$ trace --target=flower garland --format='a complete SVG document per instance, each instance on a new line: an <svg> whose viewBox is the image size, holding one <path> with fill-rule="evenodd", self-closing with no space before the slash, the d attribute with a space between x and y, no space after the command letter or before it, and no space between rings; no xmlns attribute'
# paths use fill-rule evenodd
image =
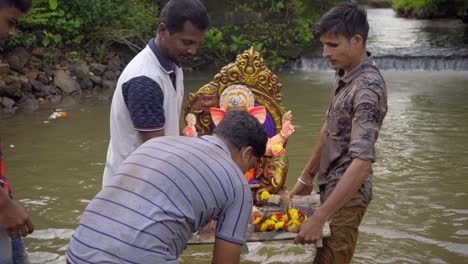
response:
<svg viewBox="0 0 468 264"><path fill-rule="evenodd" d="M301 225L307 219L307 215L302 211L295 208L291 208L285 212L274 212L267 215L259 212L252 213L252 223L255 227L255 232L283 231L285 230L292 231Z"/></svg>

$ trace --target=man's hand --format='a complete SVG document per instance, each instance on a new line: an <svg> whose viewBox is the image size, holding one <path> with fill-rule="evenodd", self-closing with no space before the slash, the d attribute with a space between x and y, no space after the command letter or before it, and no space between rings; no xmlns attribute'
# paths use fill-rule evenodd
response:
<svg viewBox="0 0 468 264"><path fill-rule="evenodd" d="M313 190L313 186L308 186L304 184L299 181L298 180L290 193L291 200L294 195L310 195Z"/></svg>
<svg viewBox="0 0 468 264"><path fill-rule="evenodd" d="M3 190L0 190L2 198L0 198L0 226L2 226L10 237L15 236L19 237L20 236L24 237L33 232L34 228L29 216L24 208L8 197ZM4 199L4 194L8 198Z"/></svg>
<svg viewBox="0 0 468 264"><path fill-rule="evenodd" d="M214 232L217 224L217 220L215 219L213 219L209 221L208 224L207 224L201 229L205 232Z"/></svg>
<svg viewBox="0 0 468 264"><path fill-rule="evenodd" d="M299 231L295 238L294 243L297 244L310 244L315 242L321 239L323 227L326 221L325 219L321 218L319 213L316 213L319 211L316 211L313 215L299 226Z"/></svg>
<svg viewBox="0 0 468 264"><path fill-rule="evenodd" d="M294 195L308 195L312 193L313 189L313 176L307 173L307 170L305 169L297 181L290 193L290 196L291 200Z"/></svg>

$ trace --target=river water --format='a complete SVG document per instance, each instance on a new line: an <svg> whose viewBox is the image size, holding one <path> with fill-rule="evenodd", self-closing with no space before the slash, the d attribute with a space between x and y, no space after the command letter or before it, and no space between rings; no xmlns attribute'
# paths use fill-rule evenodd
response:
<svg viewBox="0 0 468 264"><path fill-rule="evenodd" d="M387 81L389 110L377 146L377 161L374 165L374 198L360 228L360 235L353 263L468 263L468 184L466 180L468 165L468 74L463 71L384 71L383 75ZM33 263L64 263L64 254L70 236L77 225L83 209L100 188L109 134L108 129L110 101L102 97L74 99L69 97L59 106L70 113L67 118L44 122L54 109L49 107L43 107L34 113L20 112L10 117L0 116L0 132L6 158L8 176L16 198L26 207L34 222L36 231L25 241ZM312 71L302 70L278 75L283 85L284 105L293 112L296 132L288 143L287 154L290 160L290 169L287 184L291 188L305 163L324 119L334 73L327 71ZM312 246L297 246L289 242L249 243L250 252L242 254L242 263L309 263L315 254ZM182 263L208 263L211 256L211 246L189 246L180 258ZM187 94L194 91L203 84L211 80L214 73L192 73L186 75Z"/></svg>
<svg viewBox="0 0 468 264"><path fill-rule="evenodd" d="M468 71L468 24L465 24L459 19L421 20L398 18L393 10L389 9L370 9L368 12L368 18L370 26L370 30L367 42L367 47L372 53L377 63L381 69L396 70L447 70ZM308 53L310 53L297 63L296 68L307 71L330 69L327 61L321 58L321 49L317 47Z"/></svg>

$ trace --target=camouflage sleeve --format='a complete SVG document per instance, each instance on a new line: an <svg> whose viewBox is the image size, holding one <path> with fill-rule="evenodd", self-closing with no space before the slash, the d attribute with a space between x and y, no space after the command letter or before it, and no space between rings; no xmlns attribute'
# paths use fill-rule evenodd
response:
<svg viewBox="0 0 468 264"><path fill-rule="evenodd" d="M386 111L386 102L385 87L383 83L379 83L379 79L366 77L357 83L356 91L353 100L353 115L350 146L349 151L351 158L358 158L375 162L375 143L378 137Z"/></svg>

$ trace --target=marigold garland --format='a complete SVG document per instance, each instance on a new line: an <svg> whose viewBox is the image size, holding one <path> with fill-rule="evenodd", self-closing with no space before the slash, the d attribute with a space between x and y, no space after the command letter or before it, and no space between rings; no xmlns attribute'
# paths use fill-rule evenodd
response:
<svg viewBox="0 0 468 264"><path fill-rule="evenodd" d="M267 214L262 214L258 212L252 214L252 223L255 227L255 231L258 232L281 231L294 229L301 225L301 223L307 220L307 215L302 211L295 208L291 208L286 212L275 212Z"/></svg>

